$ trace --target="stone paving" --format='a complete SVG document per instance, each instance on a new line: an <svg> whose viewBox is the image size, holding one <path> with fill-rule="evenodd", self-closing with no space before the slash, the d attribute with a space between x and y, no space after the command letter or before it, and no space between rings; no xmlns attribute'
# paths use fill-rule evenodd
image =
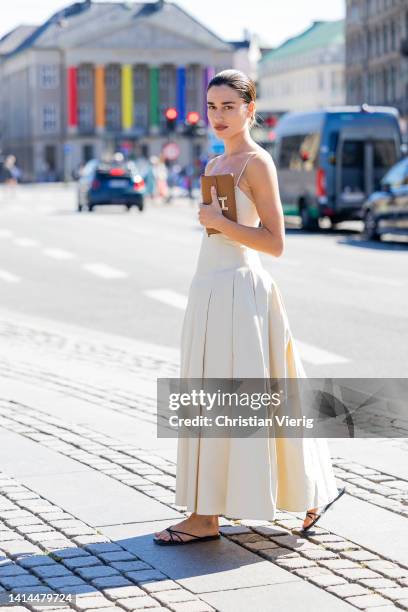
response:
<svg viewBox="0 0 408 612"><path fill-rule="evenodd" d="M0 315L0 337L7 337L12 350L9 353L0 349L0 371L4 385L0 385L0 456L16 455L16 461L7 464L20 476L0 472L0 604L8 610L7 597L12 593L72 593L75 600L64 602L61 610L129 610L149 608L194 612L213 610L408 610L408 560L396 554L392 540L385 552L377 545L374 531L371 543L363 545L358 538L349 538L336 530L316 527L307 538L298 532L302 517L294 513L278 511L274 522L235 520L233 517L223 517L221 522L222 541L198 545L204 551L217 569L205 572L205 553L202 552L197 560L190 548L150 550L151 532L183 516L182 509L174 504L175 453L146 447L146 440L118 436L115 430L97 421L97 409L153 432L155 404L152 387L140 385L140 380L153 382L156 376L174 376L178 363L171 361L171 353L165 361L144 345L137 356L132 356L132 344L118 341L116 349L112 338L71 333L67 326L42 329L38 321L8 320ZM348 500L364 504L364 511L369 521L371 511L382 512L389 522L392 516L401 531L395 534L395 540L407 537L408 483L398 472L389 474L340 456L333 458L338 484L346 484ZM116 490L127 499L126 495L135 495L139 505L129 513L126 506L101 511L95 521L89 510L82 511L78 499L62 496L65 482L75 478L73 491L86 491L87 483L100 478L107 491L91 493L105 501L114 498ZM23 600L14 610L41 610L46 604ZM74 416L76 405L94 415L94 425ZM138 379L141 389L137 391L129 383L129 372L138 377L139 368L144 371L142 379ZM43 487L49 470L50 483L56 483L55 493L50 486L45 494L37 489ZM68 399L73 411L62 411L55 405ZM403 455L406 451L406 439L397 440ZM242 561L231 569L229 556ZM180 565L181 553L186 556L188 568ZM108 533L123 533L128 539L108 536ZM31 449L30 458L18 449ZM351 522L362 518L349 516ZM158 515L150 516L151 507Z"/></svg>

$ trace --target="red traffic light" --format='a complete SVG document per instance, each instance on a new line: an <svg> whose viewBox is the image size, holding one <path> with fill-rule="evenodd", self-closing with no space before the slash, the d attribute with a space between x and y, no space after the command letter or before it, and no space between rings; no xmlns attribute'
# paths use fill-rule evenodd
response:
<svg viewBox="0 0 408 612"><path fill-rule="evenodd" d="M177 118L178 114L177 110L175 108L171 107L172 108L167 108L165 112L165 116L167 120L173 121Z"/></svg>
<svg viewBox="0 0 408 612"><path fill-rule="evenodd" d="M192 111L187 114L187 123L191 125L195 125L199 122L200 118L200 114L199 113L195 111Z"/></svg>
<svg viewBox="0 0 408 612"><path fill-rule="evenodd" d="M265 119L265 124L266 126L271 128L275 127L275 126L277 122L277 117L273 115L268 115Z"/></svg>

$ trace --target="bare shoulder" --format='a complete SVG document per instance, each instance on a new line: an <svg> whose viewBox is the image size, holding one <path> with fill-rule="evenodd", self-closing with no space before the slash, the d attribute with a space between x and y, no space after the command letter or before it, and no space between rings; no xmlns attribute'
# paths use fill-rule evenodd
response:
<svg viewBox="0 0 408 612"><path fill-rule="evenodd" d="M247 177L250 182L251 178L255 180L267 174L274 174L275 170L275 165L273 160L270 154L266 150L259 146L254 150L254 154L249 161L247 165Z"/></svg>

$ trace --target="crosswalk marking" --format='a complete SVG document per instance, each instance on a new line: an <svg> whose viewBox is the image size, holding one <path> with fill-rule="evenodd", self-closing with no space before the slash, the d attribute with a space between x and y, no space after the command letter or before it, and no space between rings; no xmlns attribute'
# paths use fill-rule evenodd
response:
<svg viewBox="0 0 408 612"><path fill-rule="evenodd" d="M44 254L49 257L60 260L65 260L72 259L76 256L74 254L68 251L62 249L56 248L47 248L43 250Z"/></svg>
<svg viewBox="0 0 408 612"><path fill-rule="evenodd" d="M19 246L25 247L29 247L38 246L39 242L36 240L30 238L26 238L22 237L20 238L16 238L14 239L14 243Z"/></svg>
<svg viewBox="0 0 408 612"><path fill-rule="evenodd" d="M11 283L16 283L20 282L21 278L5 270L0 270L0 280Z"/></svg>
<svg viewBox="0 0 408 612"><path fill-rule="evenodd" d="M123 271L112 267L102 263L92 263L88 264L85 264L82 266L85 270L102 278L109 279L114 279L125 278L129 275Z"/></svg>
<svg viewBox="0 0 408 612"><path fill-rule="evenodd" d="M297 349L302 360L303 360L314 365L348 363L350 360L340 355L301 341L295 340ZM187 303L187 298L185 295L166 289L158 289L154 290L145 290L143 293L147 296L179 309L185 310Z"/></svg>
<svg viewBox="0 0 408 612"><path fill-rule="evenodd" d="M143 292L150 297L157 300L174 307L181 309L185 309L187 304L187 297L171 290L163 289L158 289L154 290L147 290Z"/></svg>
<svg viewBox="0 0 408 612"><path fill-rule="evenodd" d="M347 278L360 280L364 282L371 282L380 284L385 285L397 287L401 287L405 285L404 281L387 277L373 276L344 269L336 268L330 268L330 271L336 274L343 276Z"/></svg>

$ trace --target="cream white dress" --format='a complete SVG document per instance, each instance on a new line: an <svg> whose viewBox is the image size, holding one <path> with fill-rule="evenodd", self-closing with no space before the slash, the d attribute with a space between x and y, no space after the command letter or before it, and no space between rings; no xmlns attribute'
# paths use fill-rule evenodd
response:
<svg viewBox="0 0 408 612"><path fill-rule="evenodd" d="M275 281L263 267L258 252L228 238L221 233L208 236L204 229L197 267L191 283L182 331L180 377L185 378L289 378L306 377L291 331L281 294ZM338 493L326 440L309 438L207 438L178 438L175 503L199 514L218 514L233 518L273 520L276 508L299 513L320 506L332 500ZM235 185L238 223L256 228L260 220L254 203L237 185L252 154L248 154Z"/></svg>

